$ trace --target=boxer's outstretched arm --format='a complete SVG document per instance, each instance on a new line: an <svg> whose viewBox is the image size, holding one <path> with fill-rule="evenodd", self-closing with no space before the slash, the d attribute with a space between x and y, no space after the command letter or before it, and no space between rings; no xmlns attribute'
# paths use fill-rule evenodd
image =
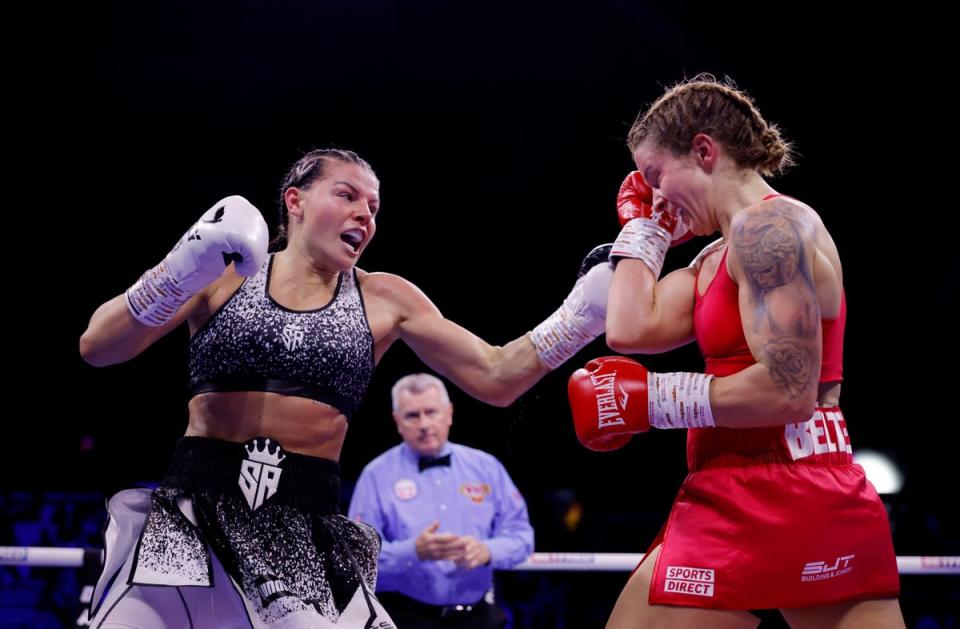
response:
<svg viewBox="0 0 960 629"><path fill-rule="evenodd" d="M377 344L384 350L397 338L404 340L418 356L432 368L450 379L473 397L494 405L507 406L551 370L558 367L602 333L612 267L607 261L610 245L603 245L590 252L581 265L578 278L569 294L558 309L530 332L501 347L491 345L457 324L444 318L434 304L414 285L398 276L380 273L368 274L364 288L389 308L393 331Z"/></svg>
<svg viewBox="0 0 960 629"><path fill-rule="evenodd" d="M501 347L492 345L455 323L445 318L428 297L413 284L395 275L379 273L371 275L367 286L396 310L396 334L431 368L449 379L470 395L482 401L499 406L507 406L548 372L549 368L541 363L529 336L525 335Z"/></svg>

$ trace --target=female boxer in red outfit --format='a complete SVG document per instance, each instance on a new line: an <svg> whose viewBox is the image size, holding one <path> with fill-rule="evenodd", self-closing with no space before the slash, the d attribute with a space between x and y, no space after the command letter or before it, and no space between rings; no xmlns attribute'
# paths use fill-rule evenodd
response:
<svg viewBox="0 0 960 629"><path fill-rule="evenodd" d="M659 353L697 340L706 362L705 373L650 374L639 363L620 357L594 360L572 377L570 389L578 435L589 448L604 449L621 446L632 433L654 428L688 428L688 474L661 534L620 595L607 627L747 627L759 624L749 609L780 608L790 625L801 627L902 627L896 561L884 507L859 466L852 463L850 440L839 406L845 303L840 260L835 244L813 208L778 193L764 179L792 164L790 148L774 125L767 124L746 94L705 74L670 89L635 122L627 140L638 170L626 179L617 204L624 227L611 254L618 262L610 292L606 330L609 347L623 353ZM722 234L689 266L658 279L667 248L689 231L696 235Z"/></svg>

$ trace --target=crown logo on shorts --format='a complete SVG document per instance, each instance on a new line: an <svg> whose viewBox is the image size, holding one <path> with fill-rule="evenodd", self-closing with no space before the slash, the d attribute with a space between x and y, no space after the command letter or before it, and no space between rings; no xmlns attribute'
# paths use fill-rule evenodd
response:
<svg viewBox="0 0 960 629"><path fill-rule="evenodd" d="M287 457L278 443L264 437L259 437L249 441L245 444L245 448L248 454L250 460L274 466L279 466L280 462Z"/></svg>

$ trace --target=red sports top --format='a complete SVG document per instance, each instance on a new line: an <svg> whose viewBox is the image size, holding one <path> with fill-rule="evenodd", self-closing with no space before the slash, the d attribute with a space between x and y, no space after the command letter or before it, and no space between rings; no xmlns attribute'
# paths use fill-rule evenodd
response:
<svg viewBox="0 0 960 629"><path fill-rule="evenodd" d="M730 277L726 269L727 251L724 251L715 276L702 296L697 292L695 299L694 324L695 337L706 363L706 372L718 376L727 376L738 372L756 362L746 341L739 309L738 293L739 287ZM842 370L843 336L846 319L845 295L841 294L840 311L835 319L821 319L822 331L822 357L820 382L842 381Z"/></svg>
<svg viewBox="0 0 960 629"><path fill-rule="evenodd" d="M694 330L695 336L706 364L705 372L719 377L731 375L755 363L744 334L739 308L739 288L726 270L726 251L724 251L715 276L702 296L695 288ZM784 439L784 426L747 429L717 428L688 430L687 456L690 471L716 466L741 465L769 462L787 462L792 460ZM836 319L821 319L822 337L821 382L842 380L842 344L846 318L845 296L842 292L840 310ZM809 462L850 458L847 453L833 453L810 458Z"/></svg>

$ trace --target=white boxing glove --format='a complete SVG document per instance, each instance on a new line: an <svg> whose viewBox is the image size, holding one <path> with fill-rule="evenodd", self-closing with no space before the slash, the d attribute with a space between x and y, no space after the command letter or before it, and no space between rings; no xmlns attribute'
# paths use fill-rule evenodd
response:
<svg viewBox="0 0 960 629"><path fill-rule="evenodd" d="M159 326L169 320L190 297L222 275L226 266L233 262L238 273L247 276L254 275L266 259L269 233L267 225L259 210L243 197L236 195L217 201L181 238L160 264L145 272L137 282L126 291L126 300L129 311L140 322L150 326Z"/></svg>
<svg viewBox="0 0 960 629"><path fill-rule="evenodd" d="M573 288L559 309L531 331L530 337L541 362L552 369L557 368L577 352L604 332L608 293L613 274L613 266L608 260L611 244L597 246L587 256L581 265L579 276Z"/></svg>

